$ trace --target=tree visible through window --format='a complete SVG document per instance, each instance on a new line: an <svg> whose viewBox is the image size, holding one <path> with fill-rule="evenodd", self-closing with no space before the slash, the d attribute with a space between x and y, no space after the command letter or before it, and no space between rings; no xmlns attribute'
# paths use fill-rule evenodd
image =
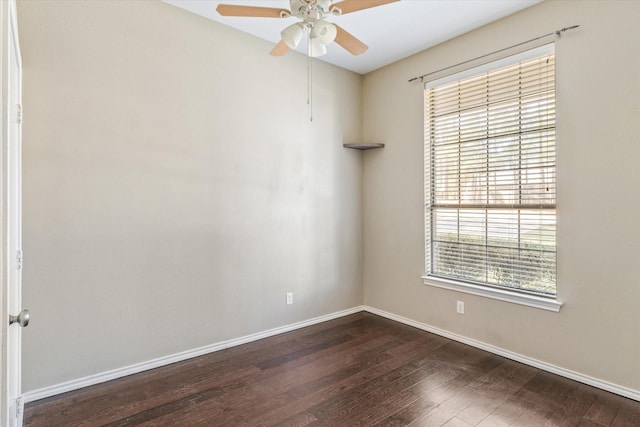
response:
<svg viewBox="0 0 640 427"><path fill-rule="evenodd" d="M555 57L552 46L528 52L470 72L428 83L425 88L425 137L426 267L428 275L465 282L553 296L556 292L556 198L555 125Z"/></svg>

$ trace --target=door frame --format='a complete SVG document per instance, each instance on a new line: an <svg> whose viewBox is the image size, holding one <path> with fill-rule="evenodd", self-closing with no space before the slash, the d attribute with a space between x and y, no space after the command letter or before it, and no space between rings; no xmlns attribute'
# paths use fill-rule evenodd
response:
<svg viewBox="0 0 640 427"><path fill-rule="evenodd" d="M17 325L9 325L9 314L16 314L21 310L21 261L16 258L21 247L21 150L22 96L21 92L22 80L21 72L22 68L17 25L16 0L0 0L0 73L1 87L0 119L2 136L2 145L0 151L0 278L1 285L0 300L0 326L1 330L0 351L2 385L0 389L0 427L18 427L22 425L23 409L21 383L21 328Z"/></svg>

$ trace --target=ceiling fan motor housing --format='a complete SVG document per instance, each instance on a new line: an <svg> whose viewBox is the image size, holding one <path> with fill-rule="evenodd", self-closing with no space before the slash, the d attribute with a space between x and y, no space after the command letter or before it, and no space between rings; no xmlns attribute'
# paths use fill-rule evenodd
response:
<svg viewBox="0 0 640 427"><path fill-rule="evenodd" d="M304 20L311 23L323 18L323 16L334 12L329 10L331 5L331 0L290 0L290 6L291 14Z"/></svg>

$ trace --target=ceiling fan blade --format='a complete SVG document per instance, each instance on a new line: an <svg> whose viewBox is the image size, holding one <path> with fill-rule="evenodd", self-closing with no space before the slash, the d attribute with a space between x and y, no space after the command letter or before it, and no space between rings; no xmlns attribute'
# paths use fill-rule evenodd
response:
<svg viewBox="0 0 640 427"><path fill-rule="evenodd" d="M290 11L284 9L248 6L221 4L217 6L216 10L220 15L225 16L250 17L256 17L279 18L291 15Z"/></svg>
<svg viewBox="0 0 640 427"><path fill-rule="evenodd" d="M339 2L335 3L330 6L329 11L333 6L338 7L342 11L342 15L353 12L361 10L379 6L395 2L400 0L344 0Z"/></svg>
<svg viewBox="0 0 640 427"><path fill-rule="evenodd" d="M287 54L289 52L290 48L286 45L284 41L281 40L275 47L271 50L270 55L275 56L283 56Z"/></svg>
<svg viewBox="0 0 640 427"><path fill-rule="evenodd" d="M335 42L349 52L354 55L359 55L367 51L368 46L358 39L339 26L334 24L337 30L337 33L335 38Z"/></svg>

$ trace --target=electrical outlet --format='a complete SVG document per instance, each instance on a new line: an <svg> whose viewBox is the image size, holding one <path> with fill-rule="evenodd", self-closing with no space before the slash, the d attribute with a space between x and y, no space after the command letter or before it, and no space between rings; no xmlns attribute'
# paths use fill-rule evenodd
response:
<svg viewBox="0 0 640 427"><path fill-rule="evenodd" d="M290 292L286 294L286 302L288 305L293 304L293 294L294 293Z"/></svg>
<svg viewBox="0 0 640 427"><path fill-rule="evenodd" d="M456 306L457 313L462 314L464 314L465 311L464 306L464 302L462 301L457 301L457 308Z"/></svg>

